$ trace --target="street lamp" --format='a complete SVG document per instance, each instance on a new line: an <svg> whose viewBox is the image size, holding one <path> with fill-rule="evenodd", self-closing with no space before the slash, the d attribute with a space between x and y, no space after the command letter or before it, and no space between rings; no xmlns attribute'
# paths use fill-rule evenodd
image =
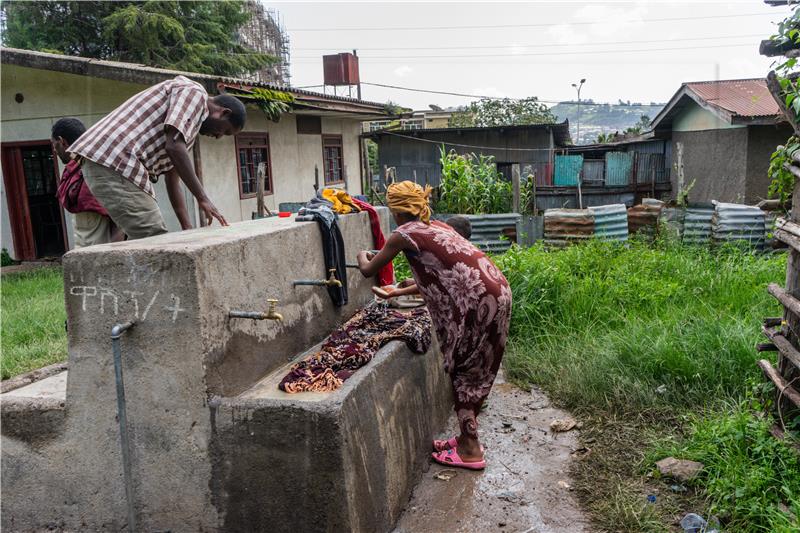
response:
<svg viewBox="0 0 800 533"><path fill-rule="evenodd" d="M586 82L586 79L581 79L579 84L572 83L572 87L576 88L577 92L578 113L577 124L576 144L579 144L580 140L580 116L581 112L580 101L580 93L582 85Z"/></svg>

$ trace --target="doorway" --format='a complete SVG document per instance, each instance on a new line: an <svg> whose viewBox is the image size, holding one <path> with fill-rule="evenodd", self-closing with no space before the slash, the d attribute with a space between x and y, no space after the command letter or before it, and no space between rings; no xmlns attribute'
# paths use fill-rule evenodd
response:
<svg viewBox="0 0 800 533"><path fill-rule="evenodd" d="M50 141L33 141L20 143L2 143L3 175L15 252L15 260L33 260L48 257L57 257L65 253L67 246L62 210L56 198L57 176L58 171Z"/></svg>

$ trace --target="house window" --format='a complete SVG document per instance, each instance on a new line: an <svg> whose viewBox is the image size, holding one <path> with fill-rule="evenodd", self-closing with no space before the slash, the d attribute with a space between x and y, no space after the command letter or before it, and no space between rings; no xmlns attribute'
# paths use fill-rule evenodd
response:
<svg viewBox="0 0 800 533"><path fill-rule="evenodd" d="M324 175L324 181L326 185L344 183L342 136L323 136L323 153Z"/></svg>
<svg viewBox="0 0 800 533"><path fill-rule="evenodd" d="M271 164L269 152L269 142L267 134L249 134L236 135L236 145L238 161L238 167L240 190L240 198L247 198L255 196L257 192L257 174L260 162L265 164L264 190L265 194L272 194Z"/></svg>

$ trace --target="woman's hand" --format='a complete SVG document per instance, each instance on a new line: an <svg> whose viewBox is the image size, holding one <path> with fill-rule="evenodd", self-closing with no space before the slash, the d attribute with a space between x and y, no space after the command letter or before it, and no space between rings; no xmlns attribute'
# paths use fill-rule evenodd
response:
<svg viewBox="0 0 800 533"><path fill-rule="evenodd" d="M374 294L380 298L387 300L395 296L395 288L391 286L387 286L381 287L373 286L371 288Z"/></svg>
<svg viewBox="0 0 800 533"><path fill-rule="evenodd" d="M370 252L366 251L360 251L357 255L357 261L360 269L362 269L368 265L370 261L374 258L374 254Z"/></svg>
<svg viewBox="0 0 800 533"><path fill-rule="evenodd" d="M384 246L376 255L366 251L359 252L357 256L358 267L364 277L372 277L376 275L380 269L391 262L397 254L404 250L407 245L405 239L395 232L389 238Z"/></svg>

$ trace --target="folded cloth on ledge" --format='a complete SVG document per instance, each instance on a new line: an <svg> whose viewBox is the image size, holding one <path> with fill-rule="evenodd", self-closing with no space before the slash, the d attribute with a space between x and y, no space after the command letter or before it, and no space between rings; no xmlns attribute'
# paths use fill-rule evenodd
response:
<svg viewBox="0 0 800 533"><path fill-rule="evenodd" d="M386 240L382 231L379 215L373 206L367 202L357 198L353 198L354 203L359 206L362 210L367 211L370 221L371 229L373 236L374 249L378 250L382 249L385 244ZM378 280L380 286L390 285L394 283L394 272L392 262L390 262L378 271Z"/></svg>
<svg viewBox="0 0 800 533"><path fill-rule="evenodd" d="M322 190L322 195L324 199L332 203L333 207L332 206L333 211L339 214L347 214L361 211L358 205L355 204L349 194L345 191L340 189L327 188Z"/></svg>
<svg viewBox="0 0 800 533"><path fill-rule="evenodd" d="M279 388L287 393L308 392L327 392L337 390L355 371L368 363L382 346L393 340L403 340L413 352L423 354L430 348L432 323L427 308L418 308L406 313L390 309L384 304L374 302L359 311L349 320L333 332L323 344L320 351L294 365L280 383Z"/></svg>

